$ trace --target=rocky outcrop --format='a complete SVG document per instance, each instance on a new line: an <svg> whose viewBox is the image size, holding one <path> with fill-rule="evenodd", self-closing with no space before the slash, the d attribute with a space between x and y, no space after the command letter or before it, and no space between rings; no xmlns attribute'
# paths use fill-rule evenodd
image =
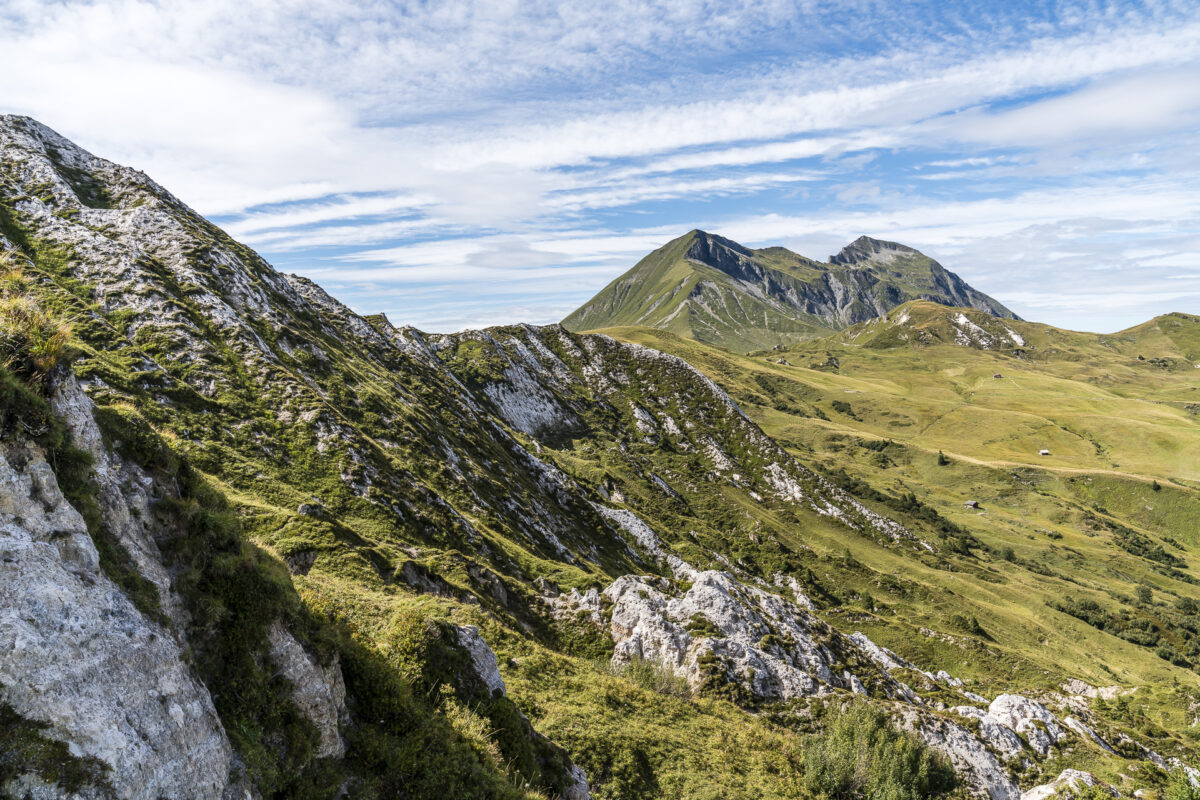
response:
<svg viewBox="0 0 1200 800"><path fill-rule="evenodd" d="M951 712L963 717L979 721L979 728L978 737L1005 760L1016 758L1020 757L1025 750L1025 745L1022 739L1010 728L985 711L972 706L958 706L951 709Z"/></svg>
<svg viewBox="0 0 1200 800"><path fill-rule="evenodd" d="M0 698L20 716L45 725L45 736L66 743L73 757L94 759L106 767L105 779L117 797L153 799L164 797L221 798L229 783L233 753L208 691L190 672L184 646L174 631L147 617L99 568L99 557L80 512L66 501L44 452L34 444L19 439L6 441L0 452L0 648ZM74 420L81 432L99 438L94 424L81 414ZM64 396L81 409L87 407L77 388L68 387ZM119 524L122 516L104 513L104 524Z"/></svg>
<svg viewBox="0 0 1200 800"><path fill-rule="evenodd" d="M1042 757L1049 755L1051 748L1061 740L1065 732L1060 722L1044 705L1023 696L1012 694L1002 694L994 699L988 709L988 716L1015 732L1024 736L1029 745Z"/></svg>
<svg viewBox="0 0 1200 800"><path fill-rule="evenodd" d="M340 757L345 753L345 745L338 726L349 717L345 705L345 687L340 669L336 660L323 667L287 630L279 621L274 621L268 630L271 657L280 673L292 684L292 697L298 709L312 722L318 733L318 743L315 755L319 758Z"/></svg>
<svg viewBox="0 0 1200 800"><path fill-rule="evenodd" d="M481 682L494 694L504 695L506 691L506 686L499 672L498 663L494 653L482 638L477 628L473 626L457 626L457 632L458 642L469 654L476 678Z"/></svg>
<svg viewBox="0 0 1200 800"><path fill-rule="evenodd" d="M946 719L923 713L913 708L901 710L901 716L905 726L919 735L926 744L948 758L958 775L977 792L985 794L991 800L1017 800L1020 796L1020 790L997 755L967 729Z"/></svg>
<svg viewBox="0 0 1200 800"><path fill-rule="evenodd" d="M171 579L158 546L152 533L154 480L139 466L122 457L105 444L93 413L94 405L82 390L72 373L60 377L50 400L53 411L66 425L74 445L88 454L92 461L92 477L96 490L94 496L108 535L113 536L135 564L139 574L155 586L159 605L177 629L182 629L188 620L178 598L171 590Z"/></svg>
<svg viewBox="0 0 1200 800"><path fill-rule="evenodd" d="M1118 793L1110 787L1104 785L1090 773L1073 769L1067 769L1062 771L1054 781L1033 787L1021 795L1021 800L1046 800L1053 797L1069 798L1086 787L1102 786L1112 796L1117 797Z"/></svg>
<svg viewBox="0 0 1200 800"><path fill-rule="evenodd" d="M691 571L691 585L681 594L674 593L671 582L661 578L630 576L619 578L603 592L611 602L610 631L615 645L613 663L619 665L642 659L659 665L686 679L694 690L711 681L735 684L759 699L778 700L825 694L836 688L888 697L916 699L908 688L874 666L855 641L836 632L808 610L780 596L743 583L726 571Z"/></svg>
<svg viewBox="0 0 1200 800"><path fill-rule="evenodd" d="M739 585L728 573L698 572L692 586L680 597L671 596L669 584L661 579L626 576L618 579L603 593L612 601L611 630L615 646L613 661L617 665L640 659L664 666L685 678L695 690L713 676L743 684L753 693L763 698L784 699L817 694L834 686L846 686L850 683L832 670L833 655L814 639L814 622L823 636L830 631L796 607L791 614L779 603L764 603L770 595Z"/></svg>

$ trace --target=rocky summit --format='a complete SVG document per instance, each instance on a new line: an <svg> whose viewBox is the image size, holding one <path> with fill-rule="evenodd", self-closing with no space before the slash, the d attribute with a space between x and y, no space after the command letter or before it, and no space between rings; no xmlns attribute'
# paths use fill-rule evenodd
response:
<svg viewBox="0 0 1200 800"><path fill-rule="evenodd" d="M627 326L648 326L737 351L756 350L820 337L879 316L907 301L922 299L953 307L975 308L998 317L1016 319L1016 315L919 251L900 244L861 237L822 263L779 247L752 250L728 239L696 229L653 252L562 321L570 330L591 330Z"/></svg>
<svg viewBox="0 0 1200 800"><path fill-rule="evenodd" d="M861 238L823 265L777 248L754 250L696 231L660 249L561 325L429 334L357 314L304 278L279 273L145 175L91 155L30 118L0 117L0 793L18 798L1046 798L1057 792L1173 796L1197 785L1197 480L1185 455L1200 446L1183 357L1196 358L1194 317L1163 318L1108 345L1045 330L1019 320L920 253L903 246ZM980 411L973 397L1015 373L1027 391L1072 391L1061 412L1079 416L1044 424L996 394ZM1150 457L1113 465L1117 447L1091 427L1097 416L1125 417L1155 445ZM931 439L944 414L991 415L986 442L948 432ZM1106 377L1073 385L1060 373L1078 352L1105 352ZM989 451L1011 426L1025 449L1053 438L1051 460L1021 464L1017 450ZM706 343L736 348L827 335L791 350L744 358ZM904 387L892 359L919 358ZM982 369L998 373L964 388L955 382ZM965 307L932 312L918 297ZM619 337L575 330L617 325Z"/></svg>

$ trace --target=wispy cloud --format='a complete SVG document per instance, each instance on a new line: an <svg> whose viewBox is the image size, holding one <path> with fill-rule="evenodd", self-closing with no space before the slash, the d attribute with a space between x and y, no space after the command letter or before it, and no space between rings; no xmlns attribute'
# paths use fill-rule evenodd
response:
<svg viewBox="0 0 1200 800"><path fill-rule="evenodd" d="M1087 320L1080 284L1050 281L1007 268L1008 250L1075 274L1100 260L1159 288L1125 295L1129 314L1165 309L1171 297L1194 298L1187 248L1200 214L1200 11L1194 3L1056 2L907 3L668 0L592 5L533 0L529 3L257 0L164 4L143 0L0 3L0 63L6 111L32 114L102 155L138 166L283 267L318 278L364 311L384 307L398 319L429 327L547 318L582 299L656 245L694 226L710 226L751 243L837 248L840 237L870 232L927 247L993 294L1052 322ZM1055 241L1036 257L1032 231ZM1106 222L1076 235L1080 219ZM1107 305L1090 326L1114 317Z"/></svg>

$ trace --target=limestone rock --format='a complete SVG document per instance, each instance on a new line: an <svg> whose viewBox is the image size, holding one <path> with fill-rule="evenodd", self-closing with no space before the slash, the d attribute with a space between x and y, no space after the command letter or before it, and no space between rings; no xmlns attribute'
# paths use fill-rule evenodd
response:
<svg viewBox="0 0 1200 800"><path fill-rule="evenodd" d="M766 699L784 699L823 694L834 688L866 691L859 678L843 668L830 643L840 651L853 651L855 644L835 632L808 611L791 602L756 587L744 585L727 572L707 571L695 572L695 580L682 596L672 596L668 582L651 577L622 576L603 592L613 603L610 627L615 646L613 660L615 665L641 659L665 666L687 680L694 690L715 673ZM903 695L898 685L882 674L872 674L872 682L888 696Z"/></svg>
<svg viewBox="0 0 1200 800"><path fill-rule="evenodd" d="M963 780L980 793L986 794L990 800L1019 800L1020 791L997 756L968 730L948 720L908 708L901 712L905 726L919 735L926 744L948 758L955 770Z"/></svg>
<svg viewBox="0 0 1200 800"><path fill-rule="evenodd" d="M569 770L569 774L573 782L562 794L562 800L590 800L590 789L585 772L582 768L575 764L571 764Z"/></svg>
<svg viewBox="0 0 1200 800"><path fill-rule="evenodd" d="M92 401L86 396L72 374L58 380L51 399L51 408L66 424L74 445L89 453L92 458L93 479L97 489L95 497L106 531L117 538L136 565L139 573L157 588L159 604L178 630L182 630L186 623L186 614L179 600L171 589L171 579L158 546L152 526L154 481L141 467L125 459L105 445L94 417Z"/></svg>
<svg viewBox="0 0 1200 800"><path fill-rule="evenodd" d="M18 443L6 446L0 460L0 599L0 697L23 717L49 725L46 735L66 743L74 756L95 758L109 767L108 779L118 797L151 800L160 797L221 798L229 779L232 751L207 689L190 674L182 647L171 631L144 616L98 568L98 557L80 514L66 502L43 453L36 447Z"/></svg>
<svg viewBox="0 0 1200 800"><path fill-rule="evenodd" d="M489 689L495 696L497 692L502 695L506 693L506 687L498 669L498 663L494 653L483 639L475 626L457 626L458 643L469 653L476 675Z"/></svg>
<svg viewBox="0 0 1200 800"><path fill-rule="evenodd" d="M1042 704L1020 695L1010 694L1002 694L993 700L988 710L988 715L1019 734L1023 734L1032 748L1044 757L1049 755L1051 747L1059 742L1065 733L1058 719Z"/></svg>
<svg viewBox="0 0 1200 800"><path fill-rule="evenodd" d="M1091 787L1103 784L1090 773L1073 769L1067 769L1062 771L1054 781L1034 787L1020 795L1022 800L1048 800L1046 798L1068 796L1084 787ZM1110 787L1105 787L1115 797L1119 795Z"/></svg>
<svg viewBox="0 0 1200 800"><path fill-rule="evenodd" d="M293 686L292 697L297 707L315 726L320 737L316 753L317 757L341 757L345 751L345 745L339 730L339 723L348 716L345 705L345 688L341 671L336 661L324 667L276 619L268 629L271 657L279 671Z"/></svg>
<svg viewBox="0 0 1200 800"><path fill-rule="evenodd" d="M951 709L952 712L964 717L980 720L979 738L994 751L1006 760L1018 757L1025 751L1025 745L1019 736L1010 728L983 710L969 706L959 706Z"/></svg>

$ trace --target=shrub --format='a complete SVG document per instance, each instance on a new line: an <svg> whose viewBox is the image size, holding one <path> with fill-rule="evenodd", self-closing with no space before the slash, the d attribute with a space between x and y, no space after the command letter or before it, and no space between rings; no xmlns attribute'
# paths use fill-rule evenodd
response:
<svg viewBox="0 0 1200 800"><path fill-rule="evenodd" d="M974 615L965 615L953 614L949 619L950 624L956 628L967 633L987 639L992 639Z"/></svg>
<svg viewBox="0 0 1200 800"><path fill-rule="evenodd" d="M686 678L677 675L669 665L638 658L626 663L608 667L611 673L626 679L643 689L666 695L688 698L693 694Z"/></svg>
<svg viewBox="0 0 1200 800"><path fill-rule="evenodd" d="M939 796L955 788L958 780L950 766L913 734L899 731L891 725L886 716L860 701L854 703L842 713L834 714L826 730L808 740L803 759L804 785L813 795L830 800L915 800Z"/></svg>
<svg viewBox="0 0 1200 800"><path fill-rule="evenodd" d="M1171 781L1162 796L1167 800L1200 800L1200 787L1196 786L1186 772L1181 768L1172 773Z"/></svg>
<svg viewBox="0 0 1200 800"><path fill-rule="evenodd" d="M937 462L938 466L945 466L951 463L940 449L938 452Z"/></svg>
<svg viewBox="0 0 1200 800"><path fill-rule="evenodd" d="M1143 584L1139 584L1136 589L1138 601L1144 604L1151 604L1153 597L1152 589L1150 586Z"/></svg>
<svg viewBox="0 0 1200 800"><path fill-rule="evenodd" d="M42 384L56 366L69 360L71 328L67 322L45 311L35 297L28 292L28 284L21 267L11 252L0 253L0 358L11 371L33 384Z"/></svg>
<svg viewBox="0 0 1200 800"><path fill-rule="evenodd" d="M1180 667L1190 667L1191 663L1172 646L1164 644L1156 649L1156 655L1160 658Z"/></svg>

